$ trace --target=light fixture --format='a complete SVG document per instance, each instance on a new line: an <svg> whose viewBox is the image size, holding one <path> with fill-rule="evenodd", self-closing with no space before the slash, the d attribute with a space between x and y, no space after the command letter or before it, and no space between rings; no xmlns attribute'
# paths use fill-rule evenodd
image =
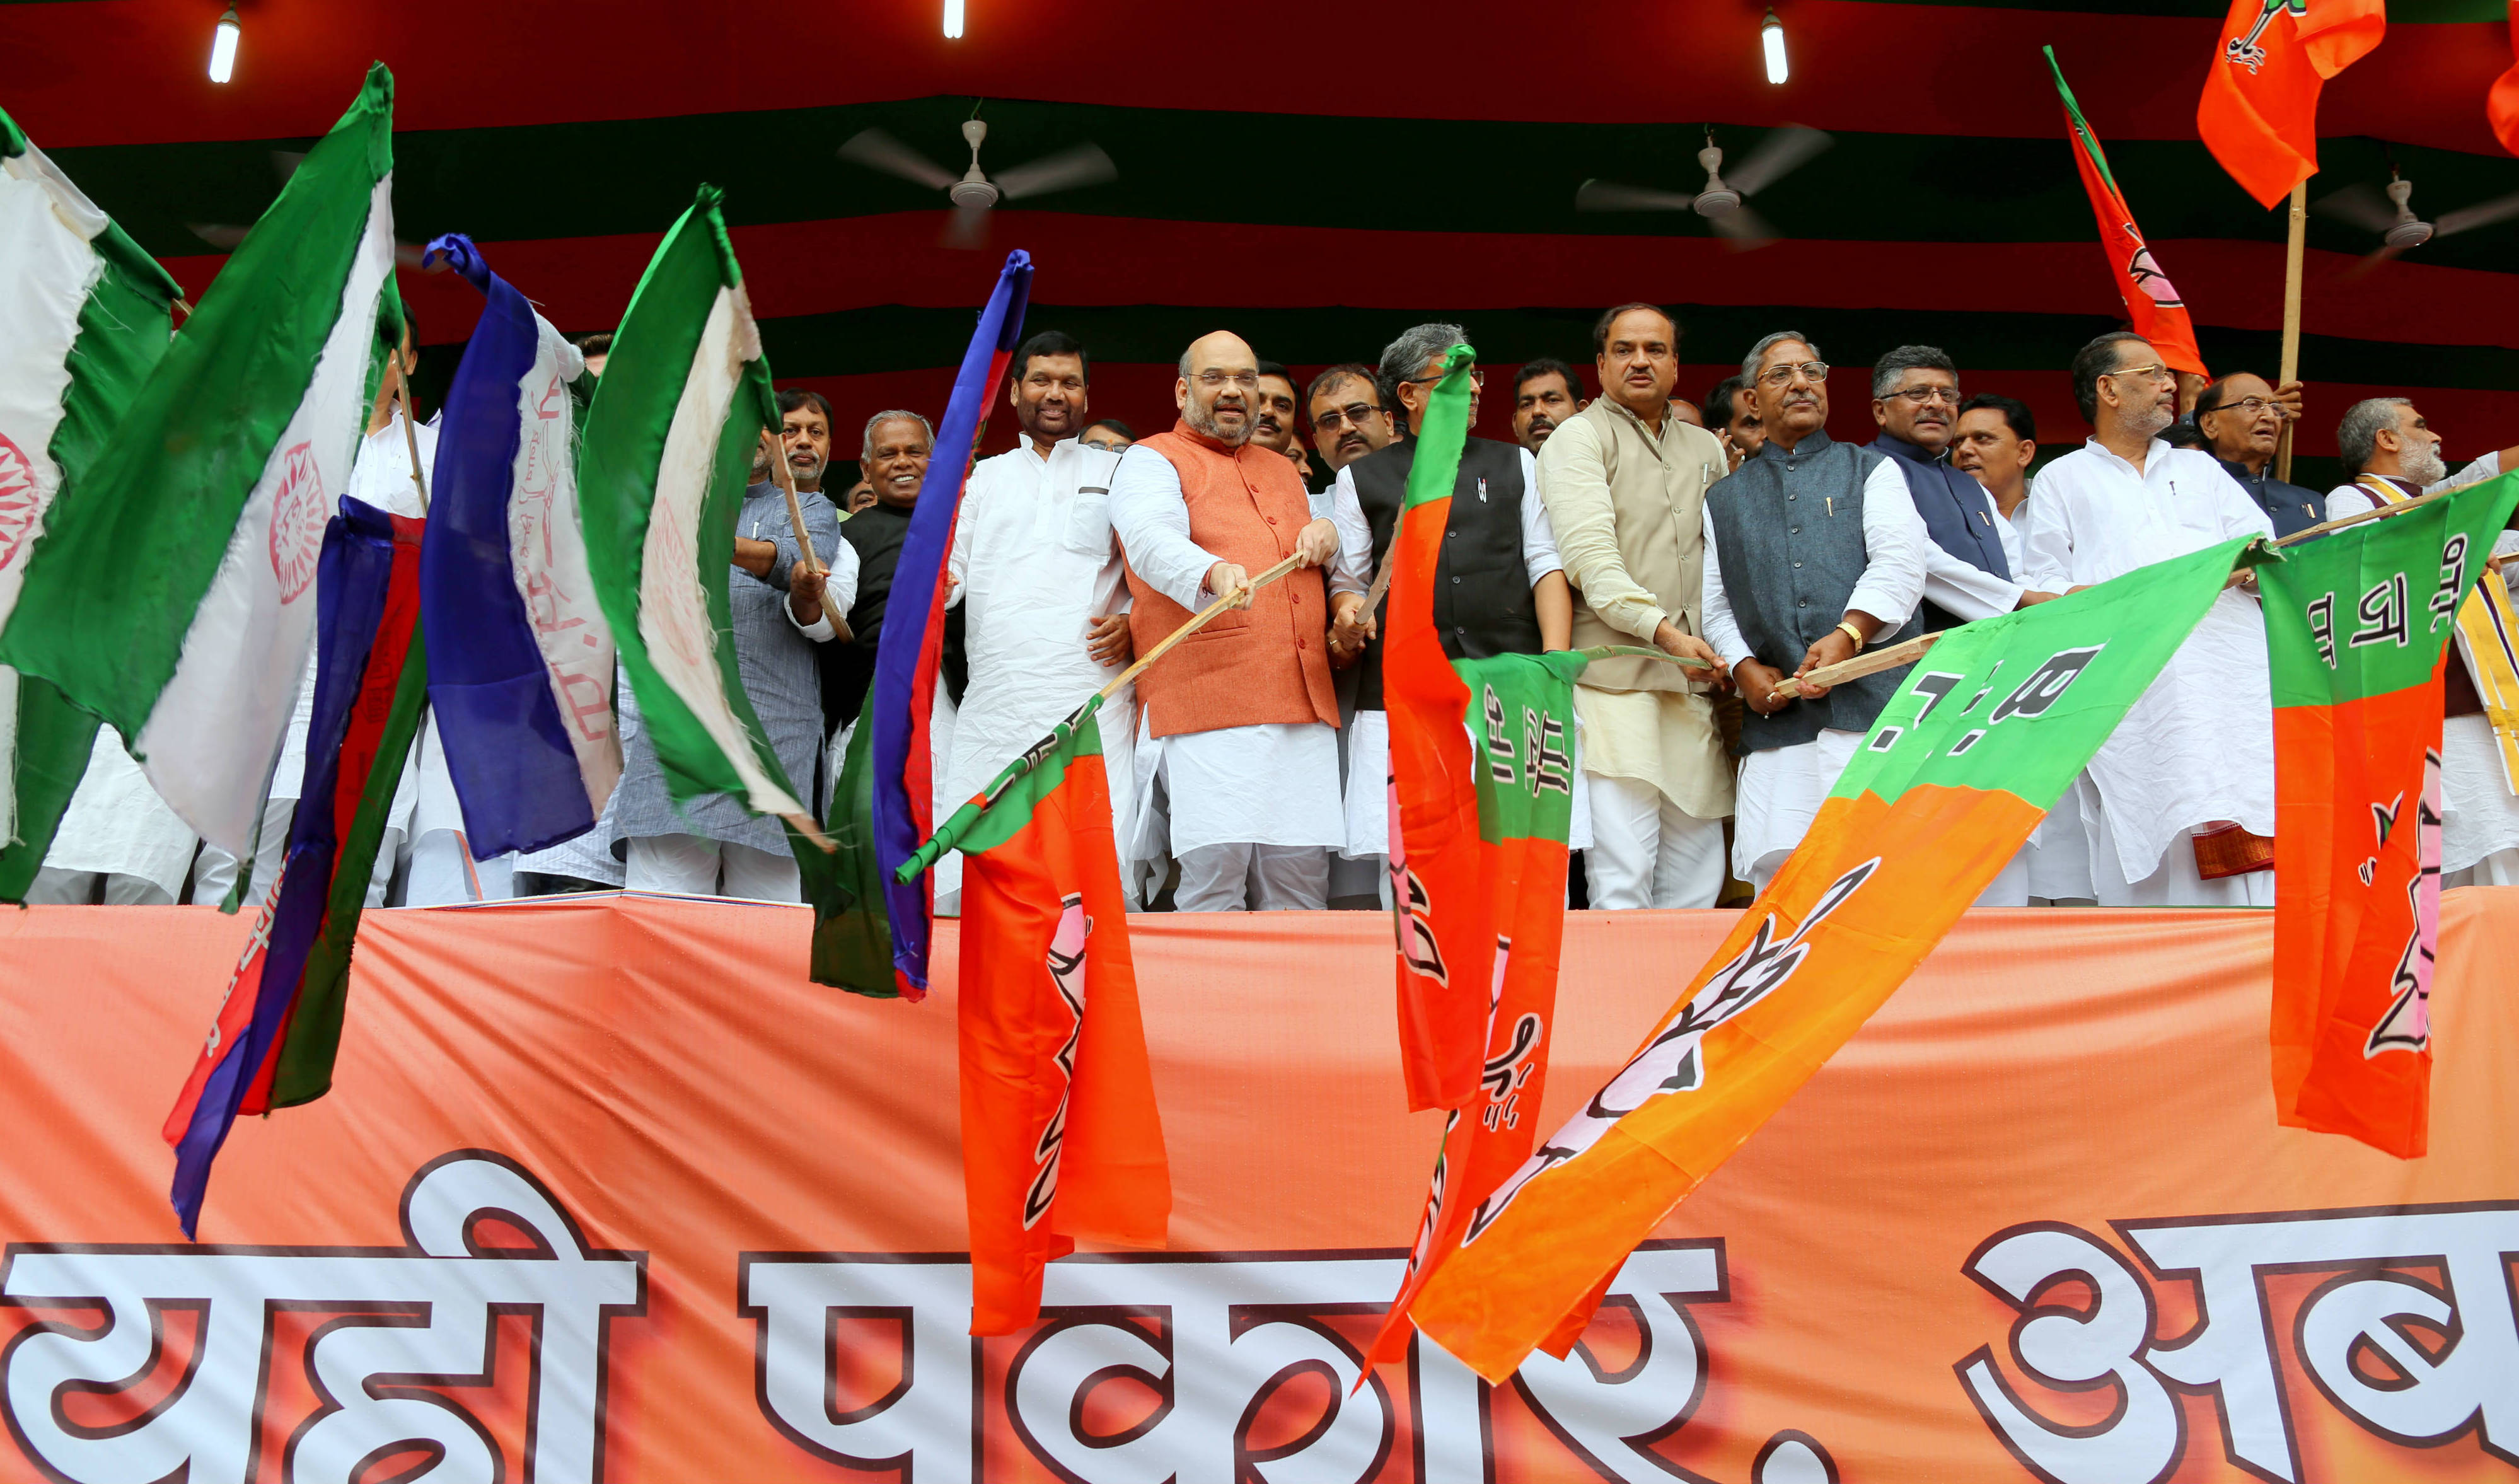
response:
<svg viewBox="0 0 2519 1484"><path fill-rule="evenodd" d="M1782 85L1787 81L1789 73L1783 27L1773 9L1768 9L1762 26L1762 44L1767 81L1773 85Z"/></svg>
<svg viewBox="0 0 2519 1484"><path fill-rule="evenodd" d="M946 39L961 40L964 30L964 0L944 0L943 21L943 32Z"/></svg>
<svg viewBox="0 0 2519 1484"><path fill-rule="evenodd" d="M241 22L232 4L220 18L214 30L213 45L208 64L208 76L213 83L224 84L231 80L241 35Z"/></svg>

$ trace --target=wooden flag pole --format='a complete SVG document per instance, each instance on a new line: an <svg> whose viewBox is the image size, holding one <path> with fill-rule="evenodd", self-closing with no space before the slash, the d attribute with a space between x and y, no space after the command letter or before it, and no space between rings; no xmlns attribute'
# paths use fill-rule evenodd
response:
<svg viewBox="0 0 2519 1484"><path fill-rule="evenodd" d="M771 432L773 456L773 460L791 518L791 525L799 543L803 559L818 575L827 575L829 569L817 556L807 527L793 477L792 468L788 465L781 433Z"/></svg>
<svg viewBox="0 0 2519 1484"><path fill-rule="evenodd" d="M2301 332L2307 198L2307 179L2295 184L2289 200L2285 282L2277 387L2298 380L2299 345ZM2280 432L2276 457L2276 478L2289 482L2292 459L2294 419L2286 419Z"/></svg>
<svg viewBox="0 0 2519 1484"><path fill-rule="evenodd" d="M1097 693L1097 699L1107 699L1130 682L1175 646L1198 631L1213 618L1234 605L1235 601L1285 576L1303 563L1300 551L1247 581L1245 585L1219 597L1160 642L1146 654L1140 657Z"/></svg>
<svg viewBox="0 0 2519 1484"><path fill-rule="evenodd" d="M1788 677L1771 692L1770 698L1795 698L1802 695L1804 685L1833 686L1913 662L1933 646L1942 635L1936 631L1831 665L1819 667L1804 677Z"/></svg>
<svg viewBox="0 0 2519 1484"><path fill-rule="evenodd" d="M389 358L401 418L405 427L407 447L413 479L418 490L423 518L427 514L430 500L416 438L416 406L403 369L401 352L398 348Z"/></svg>

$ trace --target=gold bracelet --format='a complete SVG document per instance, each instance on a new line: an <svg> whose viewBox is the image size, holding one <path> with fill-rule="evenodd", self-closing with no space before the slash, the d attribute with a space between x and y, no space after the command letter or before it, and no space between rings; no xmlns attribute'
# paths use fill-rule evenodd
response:
<svg viewBox="0 0 2519 1484"><path fill-rule="evenodd" d="M1840 621L1835 628L1845 633L1853 642L1858 652L1864 649L1867 642L1864 636L1848 621Z"/></svg>

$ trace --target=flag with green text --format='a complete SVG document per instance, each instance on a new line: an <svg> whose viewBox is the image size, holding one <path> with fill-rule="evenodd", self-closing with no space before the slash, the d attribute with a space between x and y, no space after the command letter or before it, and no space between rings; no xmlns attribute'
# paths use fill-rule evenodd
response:
<svg viewBox="0 0 2519 1484"><path fill-rule="evenodd" d="M2519 475L2504 476L2289 550L2263 573L2276 768L2275 992L2270 1033L2277 1120L2284 1125L2346 1135L2405 1159L2425 1153L2431 1045L2428 998L2438 935L2443 788L2444 672L2460 608L2519 498Z"/></svg>
<svg viewBox="0 0 2519 1484"><path fill-rule="evenodd" d="M1508 1378L1534 1347L1562 1355L1581 1331L1612 1274L1671 1210L1785 1103L1890 995L2004 867L2216 599L2246 545L2236 540L2143 568L2058 600L1948 631L1908 672L1791 856L1624 1066L1470 1214L1414 1301L1417 1327L1491 1382Z"/></svg>
<svg viewBox="0 0 2519 1484"><path fill-rule="evenodd" d="M0 112L0 627L18 603L30 550L56 502L78 500L87 475L146 378L167 351L179 287ZM89 761L99 719L68 702L54 686L0 667L0 901L22 900Z"/></svg>

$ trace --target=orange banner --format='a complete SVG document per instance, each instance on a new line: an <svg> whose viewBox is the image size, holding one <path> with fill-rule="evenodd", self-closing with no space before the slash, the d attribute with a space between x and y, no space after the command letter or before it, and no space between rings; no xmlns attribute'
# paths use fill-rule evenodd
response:
<svg viewBox="0 0 2519 1484"><path fill-rule="evenodd" d="M40 908L1 916L0 1386L5 1479L270 1481L1915 1481L2506 1480L2519 1446L2519 890L2447 892L2434 997L2433 1154L2411 1161L2276 1124L2264 1071L2271 913L1971 911L1900 993L1623 1268L1579 1350L1490 1389L1424 1340L1349 1393L1417 1220L1441 1115L1405 1113L1380 914L1137 917L1130 931L1176 1194L1171 1252L1083 1254L1050 1265L1038 1329L972 1340L956 1108L952 924L941 923L932 1003L872 1002L809 984L807 910L635 897L370 915L364 923L335 1091L317 1104L238 1125L195 1247L175 1230L157 1123L251 923L199 909ZM1601 1084L1734 921L1716 912L1569 917L1545 1128Z"/></svg>

